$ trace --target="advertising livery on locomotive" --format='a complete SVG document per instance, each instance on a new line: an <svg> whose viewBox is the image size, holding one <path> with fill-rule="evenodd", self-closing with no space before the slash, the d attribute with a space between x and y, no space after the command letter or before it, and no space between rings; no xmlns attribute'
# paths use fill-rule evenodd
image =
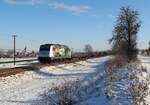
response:
<svg viewBox="0 0 150 105"><path fill-rule="evenodd" d="M71 58L71 51L68 46L64 45L56 44L43 44L45 45L41 45L40 47L38 59L40 62L50 62L52 60L64 59Z"/></svg>

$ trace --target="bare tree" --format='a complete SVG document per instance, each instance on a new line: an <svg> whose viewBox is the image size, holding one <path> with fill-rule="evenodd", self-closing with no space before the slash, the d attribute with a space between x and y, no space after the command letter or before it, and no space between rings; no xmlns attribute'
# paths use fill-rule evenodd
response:
<svg viewBox="0 0 150 105"><path fill-rule="evenodd" d="M120 10L120 14L118 16L118 20L117 18L116 24L113 31L113 37L108 41L113 42L113 50L117 51L117 53L119 52L121 54L125 55L130 63L131 60L135 60L137 57L137 34L141 25L141 23L138 16L139 16L139 15L138 11L134 10L129 7L122 7Z"/></svg>
<svg viewBox="0 0 150 105"><path fill-rule="evenodd" d="M150 40L149 42L149 49L148 47L149 54L150 56Z"/></svg>
<svg viewBox="0 0 150 105"><path fill-rule="evenodd" d="M91 45L90 44L86 44L84 48L84 51L88 53L93 52L93 49Z"/></svg>

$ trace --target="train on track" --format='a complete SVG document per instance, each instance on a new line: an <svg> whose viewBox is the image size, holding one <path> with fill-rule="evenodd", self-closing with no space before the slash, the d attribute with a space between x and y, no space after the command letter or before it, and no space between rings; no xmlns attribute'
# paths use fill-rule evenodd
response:
<svg viewBox="0 0 150 105"><path fill-rule="evenodd" d="M109 51L105 52L107 51L99 52L72 52L70 48L68 46L59 44L44 44L40 46L38 57L38 61L42 63L46 63L61 61L61 62L64 61L68 61L66 60L70 61L75 59L82 60L90 58L99 57L108 55L112 55L111 54Z"/></svg>
<svg viewBox="0 0 150 105"><path fill-rule="evenodd" d="M41 62L50 62L56 60L71 59L72 57L72 52L70 48L68 46L59 44L43 44L42 46L41 44L39 51L38 60Z"/></svg>

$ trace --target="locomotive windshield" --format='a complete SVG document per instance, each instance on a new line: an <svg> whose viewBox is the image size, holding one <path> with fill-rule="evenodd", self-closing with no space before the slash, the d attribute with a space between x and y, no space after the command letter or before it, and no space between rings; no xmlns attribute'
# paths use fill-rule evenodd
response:
<svg viewBox="0 0 150 105"><path fill-rule="evenodd" d="M41 45L40 47L40 51L50 51L50 45Z"/></svg>

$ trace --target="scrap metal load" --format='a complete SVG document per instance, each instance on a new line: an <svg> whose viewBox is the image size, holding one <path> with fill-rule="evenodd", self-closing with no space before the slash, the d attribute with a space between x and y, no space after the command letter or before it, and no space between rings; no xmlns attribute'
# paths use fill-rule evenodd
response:
<svg viewBox="0 0 150 105"><path fill-rule="evenodd" d="M68 46L64 45L56 44L43 44L45 45L41 45L40 47L38 59L40 62L51 62L52 60L56 60L67 59L71 58L71 53L72 53Z"/></svg>

